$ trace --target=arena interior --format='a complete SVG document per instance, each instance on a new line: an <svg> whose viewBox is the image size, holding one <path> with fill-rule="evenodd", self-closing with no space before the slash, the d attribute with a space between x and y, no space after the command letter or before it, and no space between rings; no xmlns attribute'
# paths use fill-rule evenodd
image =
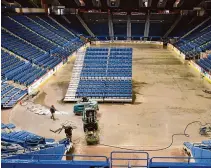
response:
<svg viewBox="0 0 211 168"><path fill-rule="evenodd" d="M5 168L28 168L33 167L44 168L64 168L69 167L78 168L111 167L180 168L189 167L193 168L206 167L211 167L211 23L211 1L204 0L73 0L1 0L1 7L1 150L1 165Z"/></svg>

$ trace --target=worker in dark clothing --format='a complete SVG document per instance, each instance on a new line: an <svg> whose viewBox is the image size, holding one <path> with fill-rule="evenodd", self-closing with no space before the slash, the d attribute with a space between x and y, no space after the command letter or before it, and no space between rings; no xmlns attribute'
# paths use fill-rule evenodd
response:
<svg viewBox="0 0 211 168"><path fill-rule="evenodd" d="M53 104L50 109L51 115L51 119L55 120L55 112L56 110Z"/></svg>
<svg viewBox="0 0 211 168"><path fill-rule="evenodd" d="M70 126L64 126L66 137L70 140L68 141L72 142L72 132L73 128Z"/></svg>
<svg viewBox="0 0 211 168"><path fill-rule="evenodd" d="M72 133L73 127L69 125L70 126L65 126L63 125L62 127L56 130L55 131L50 129L51 132L57 133L58 131L59 135L63 129L65 130L66 138L67 138L71 141L69 142L72 142Z"/></svg>
<svg viewBox="0 0 211 168"><path fill-rule="evenodd" d="M88 102L88 98L86 97L82 97L82 102Z"/></svg>

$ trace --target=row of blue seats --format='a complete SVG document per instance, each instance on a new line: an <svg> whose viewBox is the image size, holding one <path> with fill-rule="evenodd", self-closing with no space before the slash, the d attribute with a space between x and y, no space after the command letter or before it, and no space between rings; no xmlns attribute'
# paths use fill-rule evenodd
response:
<svg viewBox="0 0 211 168"><path fill-rule="evenodd" d="M130 66L125 66L127 65L123 66L123 68L119 67L115 67L113 68L112 66L112 68L104 66L102 68L101 66L97 67L90 67L92 68L87 67L83 67L82 72L85 71L89 72L90 70L90 72L93 71L112 71L117 72L115 71L121 72L128 71L132 71Z"/></svg>
<svg viewBox="0 0 211 168"><path fill-rule="evenodd" d="M130 99L132 98L132 94L120 94L116 93L118 94L112 93L103 94L91 93L76 93L76 97L84 97L93 98L91 97L98 98L111 98L109 97L118 98L130 98Z"/></svg>
<svg viewBox="0 0 211 168"><path fill-rule="evenodd" d="M19 59L15 57L10 55L11 54L4 52L6 51L1 50L1 68L3 71L7 69L8 69L9 66L15 64L15 63L19 62Z"/></svg>
<svg viewBox="0 0 211 168"><path fill-rule="evenodd" d="M2 106L5 107L5 106L8 107L12 107L20 100L26 95L27 95L28 91L27 90L23 90L19 92L19 93L12 97L12 99L11 99L6 103Z"/></svg>
<svg viewBox="0 0 211 168"><path fill-rule="evenodd" d="M109 56L118 56L131 57L132 55L132 51L130 52L124 52L120 51L118 52L114 51L116 52L111 52Z"/></svg>
<svg viewBox="0 0 211 168"><path fill-rule="evenodd" d="M106 70L107 69L107 65L105 64L84 64L83 68L81 69L84 70L93 70L91 69L96 70L94 69L101 70Z"/></svg>
<svg viewBox="0 0 211 168"><path fill-rule="evenodd" d="M20 100L26 95L27 95L27 90L20 90L22 91L15 89L13 90L15 91L12 91L3 98L1 100L1 105L4 107L12 107Z"/></svg>
<svg viewBox="0 0 211 168"><path fill-rule="evenodd" d="M6 79L12 80L21 84L25 84L27 86L31 84L37 79L39 78L47 72L46 70L43 70L31 65L30 63L24 63L24 64L14 69L9 72L8 72L3 75L7 78Z"/></svg>
<svg viewBox="0 0 211 168"><path fill-rule="evenodd" d="M132 87L132 85L127 84L129 85L84 85L80 84L78 87L79 90L94 89L101 90L112 89L110 90L115 89L120 89L124 90L131 89Z"/></svg>
<svg viewBox="0 0 211 168"><path fill-rule="evenodd" d="M109 55L109 60L113 60L117 59L121 60L124 59L122 60L127 60L131 61L132 59L132 57L129 57L121 55L117 55L113 56L114 55L110 56Z"/></svg>
<svg viewBox="0 0 211 168"><path fill-rule="evenodd" d="M123 48L117 47L119 48L113 48L113 47L109 49L112 51L132 51L134 49L130 48Z"/></svg>
<svg viewBox="0 0 211 168"><path fill-rule="evenodd" d="M122 73L116 72L82 72L80 76L83 77L89 78L90 77L132 77L132 72L120 72Z"/></svg>
<svg viewBox="0 0 211 168"><path fill-rule="evenodd" d="M184 39L179 40L175 45L178 49L186 55L186 56L191 58L199 55L199 53L209 49L211 48L211 29L209 28L207 28L189 35L189 36L184 38Z"/></svg>
<svg viewBox="0 0 211 168"><path fill-rule="evenodd" d="M48 41L47 39L40 35L35 32L32 31L23 26L11 19L7 16L3 16L2 19L2 26L16 35L27 41L44 50L48 52L58 47L59 46L55 44Z"/></svg>
<svg viewBox="0 0 211 168"><path fill-rule="evenodd" d="M83 69L81 75L83 74L87 74L90 75L88 74L93 75L91 74L99 75L96 73L102 74L102 73L106 75L108 73L110 73L119 74L117 73L121 74L128 73L132 73L131 69L124 69L120 70L116 69L118 70L112 69L108 69L107 71L104 69ZM89 77L88 75L87 77Z"/></svg>
<svg viewBox="0 0 211 168"><path fill-rule="evenodd" d="M1 105L4 107L12 107L23 97L27 94L27 90L23 90L15 87L7 83L1 83Z"/></svg>
<svg viewBox="0 0 211 168"><path fill-rule="evenodd" d="M27 16L31 19L43 26L53 32L66 39L69 40L73 39L74 37L73 35L66 31L66 29L65 29L60 26L55 22L48 17L46 16Z"/></svg>
<svg viewBox="0 0 211 168"><path fill-rule="evenodd" d="M104 92L109 93L118 93L122 94L127 93L131 93L132 95L132 91L131 88L126 88L122 89L116 88L109 88L101 89L89 88L83 89L85 88L79 88L78 87L77 92L81 92L88 93L86 92L100 93Z"/></svg>
<svg viewBox="0 0 211 168"><path fill-rule="evenodd" d="M100 90L111 89L111 90L114 89L123 89L123 90L127 89L131 89L132 87L132 85L127 84L129 85L84 85L80 84L78 87L79 90L94 89Z"/></svg>
<svg viewBox="0 0 211 168"><path fill-rule="evenodd" d="M106 48L95 48L89 47L88 46L87 51L108 51L110 49Z"/></svg>
<svg viewBox="0 0 211 168"><path fill-rule="evenodd" d="M203 58L205 59L200 59L196 61L197 64L201 66L204 70L211 72L211 59L207 58Z"/></svg>
<svg viewBox="0 0 211 168"><path fill-rule="evenodd" d="M13 52L18 55L30 61L31 62L36 64L45 68L49 68L51 69L61 62L61 59L53 57L49 57L51 56L49 54L42 51L17 38L5 32L4 31L2 35L5 36L2 41L2 46Z"/></svg>
<svg viewBox="0 0 211 168"><path fill-rule="evenodd" d="M96 66L95 64L100 64L104 66L108 64L109 65L115 65L119 63L119 65L123 65L121 64L126 65L129 67L132 67L132 61L111 61L107 62L106 60L84 60L84 66L93 66L91 65Z"/></svg>
<svg viewBox="0 0 211 168"><path fill-rule="evenodd" d="M82 77L90 77L94 76L98 77L99 76L103 77L104 74L105 77L110 76L112 77L112 73L113 75L114 76L130 76L130 77L132 76L132 72L130 71L120 71L122 72L116 71L107 71L109 72L103 71L99 71L95 70L97 71L82 71L81 76Z"/></svg>
<svg viewBox="0 0 211 168"><path fill-rule="evenodd" d="M49 40L50 40L58 45L62 46L67 42L69 41L56 34L46 28L35 22L34 22L26 16L16 15L18 16L12 16L13 19L29 28L37 33L41 35Z"/></svg>
<svg viewBox="0 0 211 168"><path fill-rule="evenodd" d="M85 53L86 56L90 56L94 54L95 55L103 56L107 56L108 54L108 52L106 51L86 51L86 55Z"/></svg>
<svg viewBox="0 0 211 168"><path fill-rule="evenodd" d="M13 129L17 127L15 125L11 123L7 124L1 123L1 129L6 129L4 128Z"/></svg>
<svg viewBox="0 0 211 168"><path fill-rule="evenodd" d="M131 69L132 71L132 65L124 64L123 63L121 64L109 63L108 66L107 70L108 69Z"/></svg>
<svg viewBox="0 0 211 168"><path fill-rule="evenodd" d="M99 84L108 83L106 84L113 83L117 83L118 84L119 83L124 84L122 83L128 84L133 82L130 80L111 80L105 79L107 80L82 80L78 81L81 83L85 83L85 84L89 83L94 84L94 83L98 84L99 82Z"/></svg>
<svg viewBox="0 0 211 168"><path fill-rule="evenodd" d="M108 59L108 56L106 55L104 55L92 54L88 55L86 54L84 59Z"/></svg>
<svg viewBox="0 0 211 168"><path fill-rule="evenodd" d="M7 49L24 58L30 61L32 61L34 59L41 57L46 54L46 53L23 41L13 36L6 32L2 31L2 46Z"/></svg>
<svg viewBox="0 0 211 168"><path fill-rule="evenodd" d="M85 67L89 67L96 66L94 67L101 66L107 66L107 59L104 60L100 59L89 59L91 60L87 59L88 60L84 60L83 65L83 67L87 66ZM98 65L99 62L100 65Z"/></svg>

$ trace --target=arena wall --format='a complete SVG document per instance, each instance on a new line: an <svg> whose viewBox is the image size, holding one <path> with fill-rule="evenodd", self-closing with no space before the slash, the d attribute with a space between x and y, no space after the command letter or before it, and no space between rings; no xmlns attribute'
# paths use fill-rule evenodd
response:
<svg viewBox="0 0 211 168"><path fill-rule="evenodd" d="M189 61L190 66L194 68L198 72L209 82L211 83L211 74L210 74L204 70L204 69L199 66L192 60ZM179 50L171 44L168 44L168 49L172 50L177 54L184 60L185 60L185 55Z"/></svg>

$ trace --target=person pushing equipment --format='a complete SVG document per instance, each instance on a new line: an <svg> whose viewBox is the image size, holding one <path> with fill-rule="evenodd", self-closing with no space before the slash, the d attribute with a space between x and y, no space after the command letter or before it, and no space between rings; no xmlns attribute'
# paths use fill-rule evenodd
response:
<svg viewBox="0 0 211 168"><path fill-rule="evenodd" d="M62 125L62 127L56 130L55 131L50 129L51 132L56 133L58 132L60 134L63 129L65 130L66 138L67 138L71 141L69 142L72 142L72 133L73 127L70 125L66 126Z"/></svg>
<svg viewBox="0 0 211 168"><path fill-rule="evenodd" d="M70 126L63 126L65 130L66 138L67 138L71 141L69 142L72 142L72 132L73 128Z"/></svg>
<svg viewBox="0 0 211 168"><path fill-rule="evenodd" d="M56 110L53 104L50 109L51 115L51 120L52 118L55 122L55 112Z"/></svg>
<svg viewBox="0 0 211 168"><path fill-rule="evenodd" d="M87 97L82 97L82 102L88 102L89 101Z"/></svg>

